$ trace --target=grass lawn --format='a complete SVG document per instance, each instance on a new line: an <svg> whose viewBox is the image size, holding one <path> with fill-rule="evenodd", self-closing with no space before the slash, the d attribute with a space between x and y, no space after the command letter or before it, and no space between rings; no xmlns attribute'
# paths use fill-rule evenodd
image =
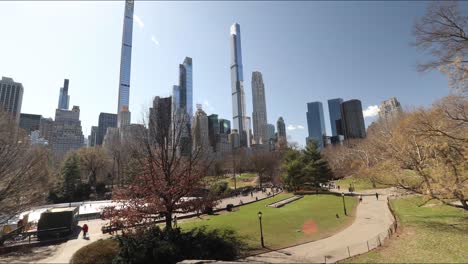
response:
<svg viewBox="0 0 468 264"><path fill-rule="evenodd" d="M236 187L239 188L249 186L256 186L258 182L254 181L257 176L255 173L243 173L241 174L236 174ZM234 190L234 180L231 176L223 177L219 177L209 176L207 177L210 182L216 181L223 182L227 182L229 187Z"/></svg>
<svg viewBox="0 0 468 264"><path fill-rule="evenodd" d="M355 188L355 191L372 189L387 188L389 187L384 185L378 184L376 184L376 187L373 187L372 182L367 178L363 178L347 177L336 181L336 185L340 185L341 189L346 190L347 190L351 183L352 184L353 184Z"/></svg>
<svg viewBox="0 0 468 264"><path fill-rule="evenodd" d="M412 197L392 201L392 205L400 221L400 232L381 248L360 256L349 259L345 263L413 263L448 263L459 262L466 263L468 260L468 214L459 209L443 205L437 202L430 203L420 207L418 205L422 204L422 197Z"/></svg>
<svg viewBox="0 0 468 264"><path fill-rule="evenodd" d="M280 194L275 197L251 204L240 207L238 211L211 216L205 216L200 220L190 220L180 225L184 229L188 229L205 225L209 228L220 228L218 229L230 228L235 230L240 234L251 249L255 251L260 250L260 239L259 222L257 214L260 210L263 214L262 221L263 225L265 245L270 248L279 248L319 239L329 236L343 229L352 223L357 203L355 198L350 197L346 197L346 204L351 217L343 217L342 197L330 195L307 195L303 198L285 206L280 208L265 207L265 205L293 196L290 194ZM302 232L304 223L309 234ZM341 218L336 218L337 212Z"/></svg>

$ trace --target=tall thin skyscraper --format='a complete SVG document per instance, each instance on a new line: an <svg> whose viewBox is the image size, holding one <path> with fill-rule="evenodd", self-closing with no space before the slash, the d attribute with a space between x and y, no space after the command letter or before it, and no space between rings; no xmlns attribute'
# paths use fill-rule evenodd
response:
<svg viewBox="0 0 468 264"><path fill-rule="evenodd" d="M307 141L312 140L317 141L319 148L323 148L324 144L323 139L326 134L324 116L323 110L323 106L321 102L311 102L306 104L308 110L306 114L307 118L308 132L308 136Z"/></svg>
<svg viewBox="0 0 468 264"><path fill-rule="evenodd" d="M277 144L279 149L282 149L286 147L287 145L286 126L283 118L281 117L280 116L277 122Z"/></svg>
<svg viewBox="0 0 468 264"><path fill-rule="evenodd" d="M124 126L129 125L131 120L131 114L129 110L130 77L131 69L132 36L133 30L133 24L134 2L133 0L125 0L125 7L123 28L122 43L121 52L120 75L119 84L118 107L118 127L120 128Z"/></svg>
<svg viewBox="0 0 468 264"><path fill-rule="evenodd" d="M252 73L252 88L253 110L252 116L253 120L254 140L255 144L268 144L267 119L266 103L265 94L265 90L262 76L261 72L256 71Z"/></svg>
<svg viewBox="0 0 468 264"><path fill-rule="evenodd" d="M343 102L343 98L335 98L337 99L332 99L328 100L328 106L330 121L331 128L332 132L332 136L337 136L338 134L337 126L336 125L337 121L341 119L341 108L340 104Z"/></svg>
<svg viewBox="0 0 468 264"><path fill-rule="evenodd" d="M16 82L11 78L6 77L2 77L0 81L0 108L5 111L11 114L11 115L14 120L19 125L22 102L22 100L24 89L22 84Z"/></svg>
<svg viewBox="0 0 468 264"><path fill-rule="evenodd" d="M68 92L69 81L68 79L64 79L64 86L60 88L60 90L58 106L57 108L60 109L68 110L69 106L70 95L69 97Z"/></svg>
<svg viewBox="0 0 468 264"><path fill-rule="evenodd" d="M246 113L245 98L243 84L243 68L242 61L241 44L240 25L236 23L231 26L230 30L231 44L231 81L233 109L233 129L237 129L239 134L240 147L248 147L248 133L249 133L246 129L247 122Z"/></svg>

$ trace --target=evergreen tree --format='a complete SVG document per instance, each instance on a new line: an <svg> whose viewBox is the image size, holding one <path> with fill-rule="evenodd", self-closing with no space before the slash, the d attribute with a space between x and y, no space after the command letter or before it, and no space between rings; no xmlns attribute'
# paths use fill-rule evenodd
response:
<svg viewBox="0 0 468 264"><path fill-rule="evenodd" d="M63 164L61 173L63 178L62 189L64 199L69 201L73 200L76 192L77 186L80 182L80 176L79 161L76 153L72 153L67 156Z"/></svg>

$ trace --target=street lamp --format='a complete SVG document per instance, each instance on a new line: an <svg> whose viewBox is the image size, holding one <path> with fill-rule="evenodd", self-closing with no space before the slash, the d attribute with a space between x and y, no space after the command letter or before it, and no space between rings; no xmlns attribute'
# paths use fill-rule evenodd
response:
<svg viewBox="0 0 468 264"><path fill-rule="evenodd" d="M344 211L344 213L347 217L347 213L345 201L345 196L344 192L342 192L343 205Z"/></svg>
<svg viewBox="0 0 468 264"><path fill-rule="evenodd" d="M259 221L260 225L261 241L261 246L264 248L265 247L264 244L263 232L262 227L262 212L259 211L258 214Z"/></svg>

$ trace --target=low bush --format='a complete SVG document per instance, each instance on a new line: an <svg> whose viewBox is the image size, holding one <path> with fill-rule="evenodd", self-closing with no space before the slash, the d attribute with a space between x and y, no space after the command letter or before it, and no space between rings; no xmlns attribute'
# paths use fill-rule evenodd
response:
<svg viewBox="0 0 468 264"><path fill-rule="evenodd" d="M117 237L120 247L118 254L114 260L114 263L175 263L187 259L234 260L240 253L245 244L241 241L233 230L209 230L203 227L184 232L179 229L169 230L171 231L162 230L158 227L153 227L145 231L129 235Z"/></svg>
<svg viewBox="0 0 468 264"><path fill-rule="evenodd" d="M71 259L70 264L83 264L96 263L103 264L112 263L113 259L117 254L119 250L119 243L114 239L107 239L105 240L99 240L81 248L73 255Z"/></svg>

